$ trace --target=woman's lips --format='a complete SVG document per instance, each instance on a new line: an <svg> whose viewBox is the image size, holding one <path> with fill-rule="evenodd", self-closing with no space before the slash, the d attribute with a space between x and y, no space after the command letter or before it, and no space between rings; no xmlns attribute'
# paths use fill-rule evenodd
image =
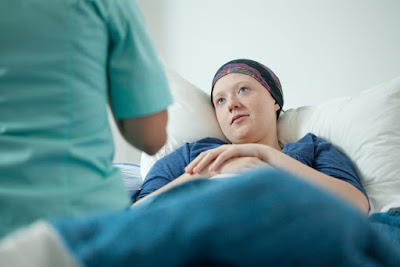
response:
<svg viewBox="0 0 400 267"><path fill-rule="evenodd" d="M237 115L233 117L231 123L232 124L240 122L248 117L248 115Z"/></svg>

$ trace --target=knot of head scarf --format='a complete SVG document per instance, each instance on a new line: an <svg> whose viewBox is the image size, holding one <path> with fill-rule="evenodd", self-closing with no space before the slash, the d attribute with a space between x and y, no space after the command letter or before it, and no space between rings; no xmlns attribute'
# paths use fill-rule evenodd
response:
<svg viewBox="0 0 400 267"><path fill-rule="evenodd" d="M211 97L211 101L213 104L213 98L212 94L215 84L219 79L228 74L233 73L238 73L248 75L255 79L260 83L267 89L278 104L280 106L280 110L282 110L283 104L283 94L281 85L279 80L277 76L267 67L255 61L247 59L237 59L229 62L225 64L219 68L215 75L212 84Z"/></svg>

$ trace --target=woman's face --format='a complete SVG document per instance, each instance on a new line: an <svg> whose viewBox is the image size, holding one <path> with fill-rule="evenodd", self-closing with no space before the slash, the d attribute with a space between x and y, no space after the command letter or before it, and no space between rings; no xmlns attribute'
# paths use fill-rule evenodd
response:
<svg viewBox="0 0 400 267"><path fill-rule="evenodd" d="M222 131L229 141L236 144L245 143L262 143L277 134L276 123L276 112L280 108L266 88L253 78L247 75L236 73L232 73L222 77L216 82L213 92L213 99L215 108L216 116Z"/></svg>

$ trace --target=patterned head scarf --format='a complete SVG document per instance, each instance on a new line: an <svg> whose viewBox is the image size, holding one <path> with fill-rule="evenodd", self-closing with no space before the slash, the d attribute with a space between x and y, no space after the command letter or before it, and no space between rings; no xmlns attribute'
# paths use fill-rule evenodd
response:
<svg viewBox="0 0 400 267"><path fill-rule="evenodd" d="M278 112L278 117L283 105L283 94L281 85L279 80L277 76L267 67L255 61L247 59L237 59L229 62L220 67L216 73L213 80L212 84L211 97L211 101L213 105L213 97L212 93L216 82L221 78L226 75L232 73L238 73L248 75L255 79L260 83L267 89L278 104L280 106L280 110Z"/></svg>

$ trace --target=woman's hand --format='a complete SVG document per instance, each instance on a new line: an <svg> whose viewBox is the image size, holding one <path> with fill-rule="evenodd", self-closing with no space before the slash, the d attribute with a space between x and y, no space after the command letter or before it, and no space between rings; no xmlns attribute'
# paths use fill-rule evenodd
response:
<svg viewBox="0 0 400 267"><path fill-rule="evenodd" d="M242 167L247 168L251 165L259 165L263 162L268 164L268 159L273 149L267 146L258 144L231 144L227 145L223 145L213 149L205 151L199 154L200 155L185 167L185 172L189 174L198 174L202 172L205 167L209 166L207 171L212 172L216 172L220 167L231 168L232 170L233 165L228 161L235 158L249 157L250 158L242 161L238 160L235 164L243 164ZM226 172L223 168L218 172ZM221 166L225 163L227 163L226 166Z"/></svg>
<svg viewBox="0 0 400 267"><path fill-rule="evenodd" d="M225 173L217 168L223 169L225 163L229 166L229 160L236 160L240 163L241 157L254 157L272 166L291 173L297 177L329 191L346 200L353 205L360 209L363 213L368 213L369 205L367 198L355 187L347 182L327 175L312 168L269 146L257 144L236 144L232 145L225 145L203 152L185 168L187 174L197 174L203 171L210 171L216 173Z"/></svg>
<svg viewBox="0 0 400 267"><path fill-rule="evenodd" d="M235 157L237 158L232 158L227 160L221 164L219 168L217 168L215 172L219 174L228 174L239 173L252 169L256 167L266 167L271 166L258 158L254 157Z"/></svg>
<svg viewBox="0 0 400 267"><path fill-rule="evenodd" d="M218 170L214 172L210 172L207 167L199 173L191 174L185 173L171 182L162 187L150 194L139 200L135 202L132 206L136 205L141 202L145 199L149 197L166 191L183 183L202 178L209 178L217 174L226 173L239 173L255 167L262 166L267 166L269 165L257 158L253 157L238 157L229 159L222 163Z"/></svg>

